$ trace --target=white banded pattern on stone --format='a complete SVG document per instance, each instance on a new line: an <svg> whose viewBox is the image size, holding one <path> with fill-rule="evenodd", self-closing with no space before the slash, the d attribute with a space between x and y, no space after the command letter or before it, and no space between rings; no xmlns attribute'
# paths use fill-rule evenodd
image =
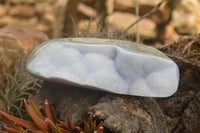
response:
<svg viewBox="0 0 200 133"><path fill-rule="evenodd" d="M170 59L157 49L147 46L126 41L106 39L86 38L65 38L63 39L52 40L42 44L34 51L27 64L27 69L30 73L39 78L56 82L60 82L71 85L71 84L87 88L101 90L119 94L143 96L154 97L165 97L170 96L176 92L179 80L179 71L177 65Z"/></svg>

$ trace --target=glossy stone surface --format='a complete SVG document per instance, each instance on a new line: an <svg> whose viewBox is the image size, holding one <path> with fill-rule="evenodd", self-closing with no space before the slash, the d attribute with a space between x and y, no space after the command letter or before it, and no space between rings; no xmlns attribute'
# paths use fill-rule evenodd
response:
<svg viewBox="0 0 200 133"><path fill-rule="evenodd" d="M40 45L31 56L27 64L27 70L35 76L45 80L50 80L54 82L60 82L71 85L76 85L85 88L90 88L120 94L153 97L166 97L175 93L177 89L179 80L179 71L176 64L162 53L156 49L147 46L126 41L106 39L82 38L66 38L64 39L51 40Z"/></svg>

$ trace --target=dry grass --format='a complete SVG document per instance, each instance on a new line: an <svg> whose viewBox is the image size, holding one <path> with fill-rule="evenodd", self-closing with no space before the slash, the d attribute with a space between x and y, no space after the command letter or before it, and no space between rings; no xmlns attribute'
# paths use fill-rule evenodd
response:
<svg viewBox="0 0 200 133"><path fill-rule="evenodd" d="M2 82L0 82L0 110L1 110L13 115L22 117L22 113L23 109L22 107L23 103L23 100L28 98L28 96L31 96L37 93L38 92L42 82L39 80L34 78L26 71L25 66L26 63L25 58L21 57L23 58L18 59L14 64L14 72L11 72L8 66L0 78ZM6 63L4 61L4 67L6 67Z"/></svg>

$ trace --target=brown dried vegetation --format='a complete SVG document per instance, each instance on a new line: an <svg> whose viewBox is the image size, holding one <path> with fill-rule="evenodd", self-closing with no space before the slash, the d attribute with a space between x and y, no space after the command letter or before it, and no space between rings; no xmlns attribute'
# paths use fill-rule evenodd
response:
<svg viewBox="0 0 200 133"><path fill-rule="evenodd" d="M1 67L6 67L6 71L2 71L0 74L0 110L2 110L10 114L22 117L22 113L24 112L23 105L23 99L33 95L37 93L38 92L40 87L41 87L42 81L34 78L26 71L25 66L25 58L22 57L16 61L15 62L13 69L13 70L8 67L3 59L1 61L0 59Z"/></svg>
<svg viewBox="0 0 200 133"><path fill-rule="evenodd" d="M68 115L67 118L67 123L65 123L57 119L54 108L52 106L51 110L48 103L46 99L44 103L44 116L39 109L36 104L30 96L29 95L30 105L29 106L26 100L24 100L25 107L29 115L33 121L34 122L32 122L15 117L6 113L2 111L0 111L0 115L3 120L5 121L8 126L5 126L5 129L10 132L13 133L35 132L38 133L103 133L104 128L103 127L103 122L101 122L97 127L96 125L96 121L94 121L92 120L92 116L89 116L88 120L89 121L84 123L84 130L79 126L74 126L71 121ZM5 133L7 133L8 132L2 131L0 129L0 132Z"/></svg>

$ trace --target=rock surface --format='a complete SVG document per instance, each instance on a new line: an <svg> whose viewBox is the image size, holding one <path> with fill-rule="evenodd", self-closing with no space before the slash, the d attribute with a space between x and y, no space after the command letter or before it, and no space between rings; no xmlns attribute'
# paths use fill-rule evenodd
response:
<svg viewBox="0 0 200 133"><path fill-rule="evenodd" d="M99 91L91 90L69 86L67 86L63 84L59 84L48 82L44 82L44 84L39 94L34 97L34 99L38 105L42 110L43 106L43 102L45 99L49 99L48 100L49 105L51 105L55 107L57 113L59 118L64 121L67 122L66 117L66 115L69 115L71 119L72 122L77 125L82 123L82 120L87 119L88 111L89 106L91 106L95 104L104 93Z"/></svg>
<svg viewBox="0 0 200 133"><path fill-rule="evenodd" d="M200 92L197 92L191 101L189 102L182 115L183 124L185 128L185 133L193 132L194 130L200 122L199 119L200 121L200 112L199 114L200 108Z"/></svg>
<svg viewBox="0 0 200 133"><path fill-rule="evenodd" d="M104 120L104 127L115 133L139 133L143 132L148 133L168 133L168 129L166 123L166 119L159 106L153 98L142 98L134 97L122 96L107 94L109 95L104 95L98 102L96 105L90 107L89 110L91 114L99 119Z"/></svg>
<svg viewBox="0 0 200 133"><path fill-rule="evenodd" d="M36 15L36 8L32 7L34 6L26 5L16 5L18 6L14 6L10 9L12 10L9 10L9 14L12 16L25 17L25 18L28 17L32 17Z"/></svg>
<svg viewBox="0 0 200 133"><path fill-rule="evenodd" d="M186 133L194 131L194 130L199 122L199 112L200 108L199 103L199 97L200 93L195 94L195 92L191 91L178 91L174 96L167 98L161 99L147 98L128 96L123 96L96 91L86 90L82 88L76 88L67 86L62 84L58 84L47 82L45 82L39 94L34 97L34 99L38 105L42 108L44 99L48 99L49 104L54 106L58 115L58 117L66 122L66 115L69 115L72 120L73 124L80 124L87 119L88 114L92 114L95 120L99 121L102 120L104 121L104 126L107 131L114 133L139 133L143 132L152 133L152 132L157 133L181 132Z"/></svg>
<svg viewBox="0 0 200 133"><path fill-rule="evenodd" d="M134 15L129 13L115 12L114 13L110 15L107 17L107 21L109 26L110 31L118 32L121 33L125 31L125 29L138 19L138 17ZM140 31L139 31L141 35L142 36L146 39L151 39L155 38L156 34L155 30L156 26L156 25L152 20L148 19L144 19L139 23L139 27ZM136 27L132 27L127 33L128 35L135 36L136 34Z"/></svg>
<svg viewBox="0 0 200 133"><path fill-rule="evenodd" d="M53 26L55 23L55 19L53 7L53 1L49 0L48 1L42 0L37 0L39 1L33 0L8 0L10 1L2 2L0 0L0 28L10 24L17 24L28 25L40 30L44 31L48 36L52 37L53 31Z"/></svg>
<svg viewBox="0 0 200 133"><path fill-rule="evenodd" d="M151 132L158 133L168 133L168 129L166 123L166 119L162 112L162 111L156 102L153 98L143 98L126 96L122 96L111 94L107 94L97 91L86 90L82 88L76 88L67 86L62 84L58 84L47 82L46 81L41 89L40 93L33 98L39 105L42 109L44 99L48 99L48 103L54 106L57 112L59 112L59 118L66 121L66 115L69 115L73 123L77 124L81 124L83 120L87 118L88 110L89 108L89 114L93 114L94 118L100 120L104 120L104 127L108 130L114 133L138 133L142 132L153 133Z"/></svg>
<svg viewBox="0 0 200 133"><path fill-rule="evenodd" d="M182 122L182 115L184 111L187 106L191 101L194 97L195 96L195 92L190 90L186 91L179 91L172 96L172 97L161 99L156 99L156 100L160 106L164 114L166 115L167 119L167 123L169 128L169 132L179 131L181 132L184 130L184 126ZM191 113L190 115L192 115ZM185 133L187 133L186 131Z"/></svg>
<svg viewBox="0 0 200 133"><path fill-rule="evenodd" d="M169 132L182 132L184 133L193 132L199 123L199 117L200 119L199 110L200 110L199 99L200 92L196 93L196 91L192 90L180 90L182 91L178 91L174 96L168 98L162 99L156 99L158 103L163 111L167 118L167 123L169 128Z"/></svg>
<svg viewBox="0 0 200 133"><path fill-rule="evenodd" d="M0 29L0 54L1 52L0 58L6 61L7 66L9 67L13 65L14 60L21 56L27 55L40 43L49 39L47 35L44 33L40 31L35 29L28 26L16 25L10 25ZM0 71L3 71L4 67L0 66Z"/></svg>

